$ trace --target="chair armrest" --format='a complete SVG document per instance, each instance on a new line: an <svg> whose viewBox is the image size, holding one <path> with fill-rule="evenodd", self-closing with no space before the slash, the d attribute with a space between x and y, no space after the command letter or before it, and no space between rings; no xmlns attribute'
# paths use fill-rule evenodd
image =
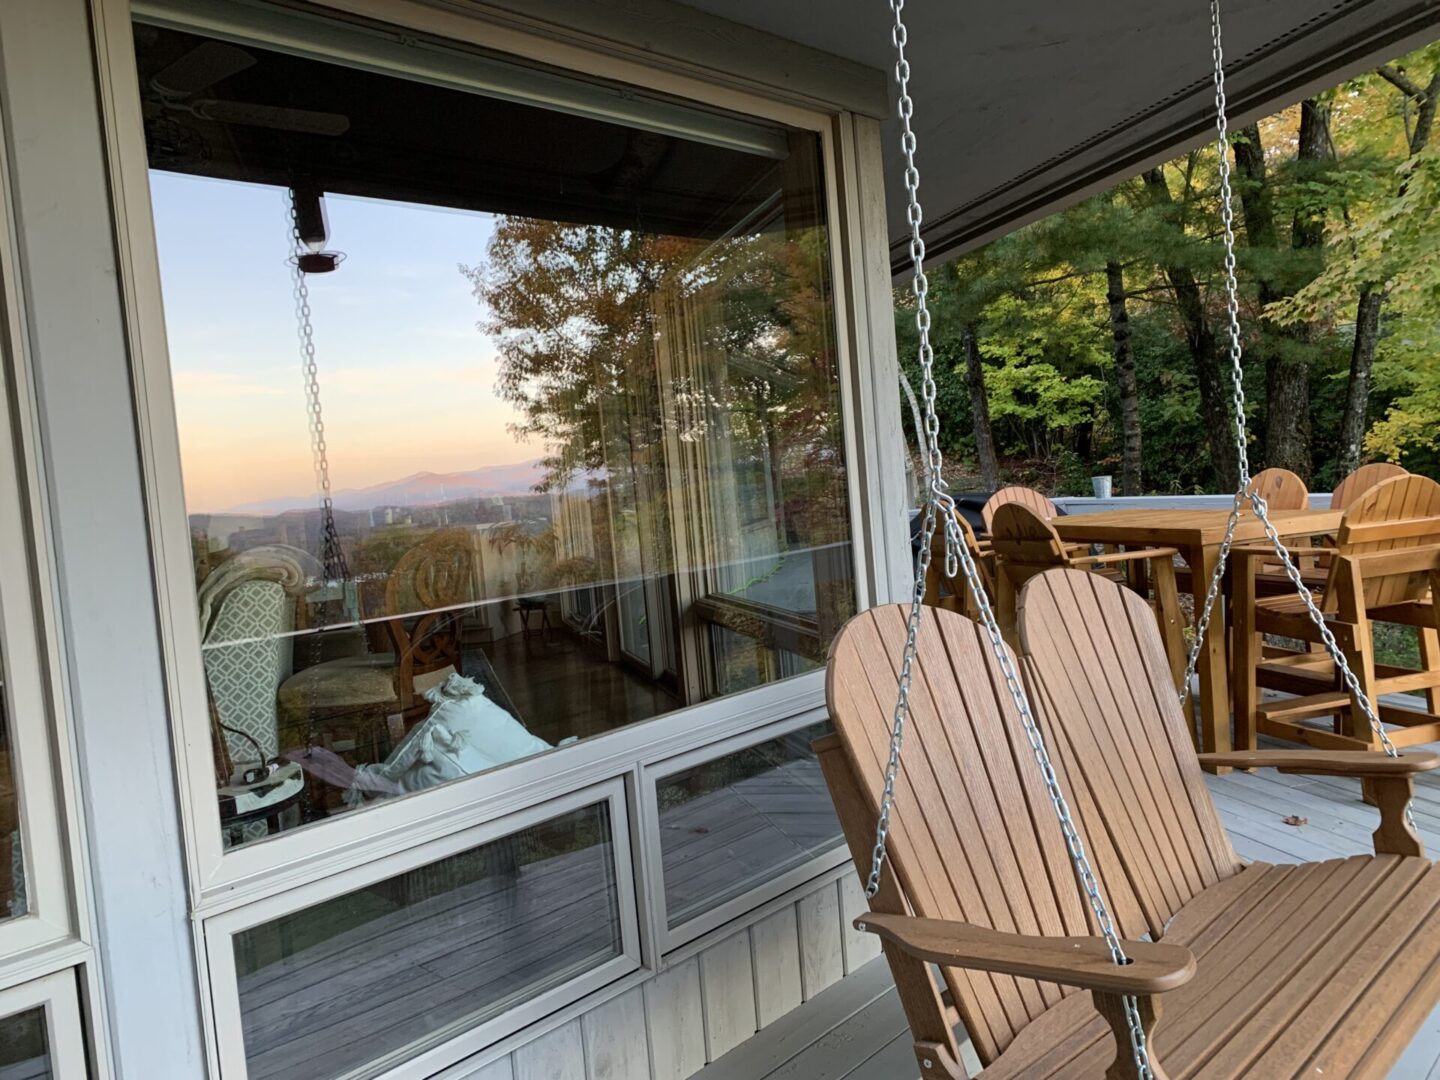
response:
<svg viewBox="0 0 1440 1080"><path fill-rule="evenodd" d="M1101 937L1055 937L1006 933L966 923L869 912L855 920L856 929L876 934L902 951L926 962L1025 977L1103 992L1144 996L1174 989L1187 983L1197 971L1194 954L1184 946L1142 941L1124 941L1123 946L1130 963L1115 965L1107 945Z"/></svg>
<svg viewBox="0 0 1440 1080"><path fill-rule="evenodd" d="M1199 761L1204 766L1227 766L1240 769L1271 768L1283 773L1361 777L1375 777L1411 775L1440 767L1440 755L1432 751L1411 751L1394 758L1382 753L1364 750L1350 751L1290 750L1280 749L1236 751L1199 754Z"/></svg>
<svg viewBox="0 0 1440 1080"><path fill-rule="evenodd" d="M1172 558L1178 555L1178 550L1170 547L1151 547L1077 557L1071 560L1076 565L1084 564L1096 566L1160 558Z"/></svg>

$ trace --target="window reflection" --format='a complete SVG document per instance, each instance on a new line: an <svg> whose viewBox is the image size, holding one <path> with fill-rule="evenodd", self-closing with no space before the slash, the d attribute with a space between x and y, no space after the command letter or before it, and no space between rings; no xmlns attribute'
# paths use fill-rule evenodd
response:
<svg viewBox="0 0 1440 1080"><path fill-rule="evenodd" d="M20 806L17 794L12 753L13 743L10 727L11 722L8 689L5 684L5 672L0 667L0 919L14 918L25 914L28 909L26 896L24 855L21 837Z"/></svg>
<svg viewBox="0 0 1440 1080"><path fill-rule="evenodd" d="M236 845L446 782L692 704L814 669L855 602L819 137L766 127L753 153L141 24L136 37L224 840ZM297 283L312 327L334 513L317 508L311 422L297 343ZM344 252L333 271L295 274L293 227L312 253ZM327 556L323 538L332 522L339 550Z"/></svg>

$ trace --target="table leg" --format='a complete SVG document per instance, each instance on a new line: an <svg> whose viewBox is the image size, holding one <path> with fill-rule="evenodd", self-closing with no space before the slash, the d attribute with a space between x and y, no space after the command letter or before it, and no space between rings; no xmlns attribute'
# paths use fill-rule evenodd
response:
<svg viewBox="0 0 1440 1080"><path fill-rule="evenodd" d="M1222 594L1217 596L1208 631L1199 655L1197 667L1199 725L1202 752L1225 752L1232 749L1224 598ZM1210 581L1218 561L1219 546L1207 546L1189 550L1185 554L1192 571L1192 593L1197 620L1203 608ZM1223 773L1231 770L1222 767L1210 771Z"/></svg>

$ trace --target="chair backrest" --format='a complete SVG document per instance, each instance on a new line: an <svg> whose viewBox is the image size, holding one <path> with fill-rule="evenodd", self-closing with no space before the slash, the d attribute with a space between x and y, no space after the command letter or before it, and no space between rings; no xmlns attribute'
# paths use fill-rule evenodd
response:
<svg viewBox="0 0 1440 1080"><path fill-rule="evenodd" d="M944 919L959 920L1004 931L1059 935L1091 932L1059 828L1035 828L1049 809L1045 791L995 660L979 625L957 614L939 609L927 612L920 631L910 699L911 707L889 835L890 864L904 899L883 892L870 903L874 910ZM847 623L833 644L827 682L828 705L862 806L858 815L839 804L842 821L859 820L845 829L858 868L873 842L898 681L897 672L906 636L906 607L891 605L863 611ZM1028 1023L1058 1001L1065 990L1031 980L946 968L943 975L982 1062L992 1061Z"/></svg>
<svg viewBox="0 0 1440 1080"><path fill-rule="evenodd" d="M1039 492L1020 485L1011 485L996 491L983 506L981 512L982 522L987 532L993 532L993 518L1000 507L1012 503L1019 503L1027 506L1044 520L1052 520L1059 516L1059 510L1051 500Z"/></svg>
<svg viewBox="0 0 1440 1080"><path fill-rule="evenodd" d="M279 582L251 579L231 586L219 601L204 642L203 662L215 716L221 727L231 763L257 764L279 754L277 691L291 670L291 639L288 632L293 628L294 600Z"/></svg>
<svg viewBox="0 0 1440 1080"><path fill-rule="evenodd" d="M1408 475L1408 471L1398 465L1387 462L1375 462L1362 465L1348 475L1337 484L1332 493L1331 510L1344 510L1362 494L1380 482L1394 477Z"/></svg>
<svg viewBox="0 0 1440 1080"><path fill-rule="evenodd" d="M887 848L900 897L881 891L872 907L1023 933L1057 935L1095 932L1035 761L987 638L978 625L948 611L933 611L921 625L910 699L911 709ZM1153 617L1142 600L1094 574L1057 568L1031 582L1026 597L1060 574L1079 617L1054 629L1083 637L1072 647L1093 663L1138 663L1136 672L1094 670L1093 680L1032 696L1087 848L1096 851L1096 865L1122 934L1156 933L1190 896L1239 867L1205 793L1183 724L1146 698L1115 710L1121 687L1135 685L1150 695L1175 695ZM896 604L863 612L849 622L834 643L827 684L829 706L864 813L840 814L863 874L879 805L905 633L905 608ZM982 1062L992 1062L1023 1027L1069 991L1030 980L945 969L944 978ZM1102 616L1116 620L1108 629L1122 641L1105 657L1090 636L1108 637ZM1054 668L1054 653L1047 642L1035 670ZM1095 762L1134 765L1102 777ZM1201 867L1195 847L1215 854ZM1057 721L1066 727L1059 739L1052 730ZM1142 808L1156 817L1139 821ZM1126 740L1121 757L1113 743Z"/></svg>
<svg viewBox="0 0 1440 1080"><path fill-rule="evenodd" d="M967 585L961 572L954 580L945 577L944 571L946 538L943 525L939 521L931 543L932 557L926 575L925 604L968 615L971 605ZM963 540L973 560L988 595L994 596L994 585L990 570L990 557L982 548L973 528L963 514L956 511L954 515Z"/></svg>
<svg viewBox="0 0 1440 1080"><path fill-rule="evenodd" d="M1357 573L1363 582L1364 602L1367 608L1425 598L1431 588L1431 569L1427 561L1401 558L1399 554L1411 549L1432 549L1440 545L1440 483L1422 476L1408 474L1387 479L1363 492L1346 509L1336 539L1337 555L1326 592L1326 602L1332 609L1346 593L1355 591L1349 575ZM1395 552L1398 558L1351 560L1350 556L1361 556Z"/></svg>
<svg viewBox="0 0 1440 1080"><path fill-rule="evenodd" d="M1141 596L1097 574L1058 568L1032 578L1019 599L1019 634L1027 679L1037 711L1046 719L1052 754L1065 763L1073 812L1082 819L1119 925L1130 935L1160 934L1177 909L1201 891L1238 871L1239 863L1205 785L1153 611Z"/></svg>
<svg viewBox="0 0 1440 1080"><path fill-rule="evenodd" d="M1287 469L1275 467L1265 469L1253 476L1248 490L1259 494L1265 501L1269 510L1302 510L1308 508L1309 496L1307 486L1298 475Z"/></svg>
<svg viewBox="0 0 1440 1080"><path fill-rule="evenodd" d="M397 693L403 713L415 708L425 711L423 702L416 702L413 677L460 664L459 627L465 613L464 606L477 601L474 570L474 553L469 532L462 528L447 528L431 534L405 552L387 578L385 592L385 623L397 656Z"/></svg>

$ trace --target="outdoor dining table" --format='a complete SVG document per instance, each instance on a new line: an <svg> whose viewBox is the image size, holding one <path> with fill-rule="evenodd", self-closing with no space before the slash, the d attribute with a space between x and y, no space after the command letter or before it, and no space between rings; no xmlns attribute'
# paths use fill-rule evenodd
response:
<svg viewBox="0 0 1440 1080"><path fill-rule="evenodd" d="M1197 620L1204 603L1226 529L1229 509L1145 509L1137 508L1073 514L1052 521L1063 540L1070 542L1127 546L1167 546L1176 548L1190 569L1191 587ZM1232 749L1227 638L1223 598L1219 596L1197 664L1199 728L1202 752L1222 752ZM1270 517L1283 538L1311 537L1337 531L1343 513L1327 510L1271 510ZM1259 519L1247 511L1236 524L1235 543L1263 541L1266 535Z"/></svg>

